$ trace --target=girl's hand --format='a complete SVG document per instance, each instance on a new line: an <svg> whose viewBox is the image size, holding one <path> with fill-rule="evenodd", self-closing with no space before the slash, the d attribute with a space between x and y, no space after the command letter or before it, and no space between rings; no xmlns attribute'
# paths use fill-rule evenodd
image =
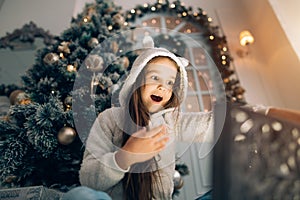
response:
<svg viewBox="0 0 300 200"><path fill-rule="evenodd" d="M132 134L130 138L129 138L124 146L115 154L117 163L121 168L126 169L133 164L146 161L152 158L165 148L166 144L170 138L165 136L167 134L165 125L161 125L152 129L147 132L145 128Z"/></svg>

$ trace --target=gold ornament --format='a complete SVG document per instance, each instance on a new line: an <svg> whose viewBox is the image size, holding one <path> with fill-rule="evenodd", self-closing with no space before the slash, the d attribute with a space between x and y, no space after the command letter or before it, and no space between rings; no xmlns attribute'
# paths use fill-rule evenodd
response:
<svg viewBox="0 0 300 200"><path fill-rule="evenodd" d="M112 19L112 23L113 21L114 26L121 27L123 25L124 25L125 20L123 16L119 13L118 13L114 15Z"/></svg>
<svg viewBox="0 0 300 200"><path fill-rule="evenodd" d="M70 51L69 46L70 42L67 42L63 41L63 43L62 41L58 47L58 51L61 52L65 53L70 54Z"/></svg>
<svg viewBox="0 0 300 200"><path fill-rule="evenodd" d="M73 65L69 64L68 66L67 64L67 71L71 72L75 72L76 71L76 67Z"/></svg>
<svg viewBox="0 0 300 200"><path fill-rule="evenodd" d="M121 67L122 65L125 69L128 68L128 67L130 63L129 59L127 59L129 58L125 56L121 58L121 63L120 61Z"/></svg>
<svg viewBox="0 0 300 200"><path fill-rule="evenodd" d="M119 46L117 42L116 41L112 41L114 42L111 42L111 48L113 52L113 53L117 53L119 48Z"/></svg>
<svg viewBox="0 0 300 200"><path fill-rule="evenodd" d="M14 175L10 175L6 177L4 182L9 183L11 183L18 177Z"/></svg>
<svg viewBox="0 0 300 200"><path fill-rule="evenodd" d="M178 190L179 189L183 187L184 182L182 178L180 173L179 173L176 169L173 177L174 187L174 188Z"/></svg>
<svg viewBox="0 0 300 200"><path fill-rule="evenodd" d="M67 109L71 109L72 105L72 98L73 97L69 96L64 99L64 103Z"/></svg>
<svg viewBox="0 0 300 200"><path fill-rule="evenodd" d="M59 56L55 53L49 53L47 54L46 54L43 60L45 64L50 64L48 65L56 64L58 62L59 58Z"/></svg>
<svg viewBox="0 0 300 200"><path fill-rule="evenodd" d="M31 103L31 101L29 97L24 91L20 90L16 90L12 92L9 97L10 103L12 105L26 105Z"/></svg>
<svg viewBox="0 0 300 200"><path fill-rule="evenodd" d="M87 68L88 69L93 72L101 71L103 68L104 62L102 57L98 55L89 55L85 60L84 62Z"/></svg>
<svg viewBox="0 0 300 200"><path fill-rule="evenodd" d="M58 140L60 144L64 145L68 145L72 143L76 137L76 132L73 128L65 126L66 127L61 128L58 133Z"/></svg>
<svg viewBox="0 0 300 200"><path fill-rule="evenodd" d="M91 48L95 48L99 43L98 39L93 37L94 38L91 38L88 42L88 46Z"/></svg>

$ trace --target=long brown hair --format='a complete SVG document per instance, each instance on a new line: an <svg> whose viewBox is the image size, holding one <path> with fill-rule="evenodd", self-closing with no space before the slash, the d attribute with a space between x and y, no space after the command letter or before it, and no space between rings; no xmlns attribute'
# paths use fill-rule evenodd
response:
<svg viewBox="0 0 300 200"><path fill-rule="evenodd" d="M127 200L149 200L158 198L161 199L165 199L164 193L159 193L160 197L154 196L154 189L163 188L159 173L157 161L155 157L151 159L142 163L138 163L131 166L132 172L126 173L123 179L124 198ZM135 90L129 100L128 107L129 112L130 116L135 123L135 127L129 127L130 133L136 132L139 126L148 126L150 118L149 112L145 106L142 102L141 95L141 88L144 82L145 67L137 79L136 83L133 87ZM175 88L169 101L164 108L179 107L178 92ZM123 141L122 145L123 147L131 135L123 131ZM134 173L134 169L138 167L146 170L142 173ZM177 72L175 83L175 87L180 81L180 77Z"/></svg>

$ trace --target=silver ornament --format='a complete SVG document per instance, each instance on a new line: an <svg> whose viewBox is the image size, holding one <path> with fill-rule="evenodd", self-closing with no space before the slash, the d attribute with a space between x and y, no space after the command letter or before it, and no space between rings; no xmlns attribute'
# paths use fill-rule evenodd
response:
<svg viewBox="0 0 300 200"><path fill-rule="evenodd" d="M175 172L173 176L174 187L175 189L179 189L183 187L184 182L182 178L180 173L179 173L176 169Z"/></svg>
<svg viewBox="0 0 300 200"><path fill-rule="evenodd" d="M72 106L72 97L71 96L67 96L64 100L64 103L67 108L71 108Z"/></svg>
<svg viewBox="0 0 300 200"><path fill-rule="evenodd" d="M84 62L88 70L92 71L93 72L101 71L103 68L104 62L102 57L98 55L89 55L85 60Z"/></svg>
<svg viewBox="0 0 300 200"><path fill-rule="evenodd" d="M76 132L73 128L65 126L66 127L61 128L58 133L58 140L60 144L64 145L68 145L72 143L76 137Z"/></svg>
<svg viewBox="0 0 300 200"><path fill-rule="evenodd" d="M59 56L55 53L48 53L48 55L47 53L43 59L44 63L46 64L53 65L51 64L56 64L59 60Z"/></svg>
<svg viewBox="0 0 300 200"><path fill-rule="evenodd" d="M123 16L119 13L117 13L117 14L113 16L112 21L114 25L120 26L124 25L125 20Z"/></svg>
<svg viewBox="0 0 300 200"><path fill-rule="evenodd" d="M91 48L95 48L99 43L98 39L93 37L94 38L91 38L88 42L88 46Z"/></svg>

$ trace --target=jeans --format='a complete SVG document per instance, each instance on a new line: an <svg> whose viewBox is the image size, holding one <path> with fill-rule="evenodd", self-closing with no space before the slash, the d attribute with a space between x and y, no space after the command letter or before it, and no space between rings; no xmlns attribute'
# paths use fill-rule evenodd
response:
<svg viewBox="0 0 300 200"><path fill-rule="evenodd" d="M90 188L83 186L78 187L74 188L66 193L62 196L61 200L112 200L110 196L106 193L101 191L97 191Z"/></svg>

